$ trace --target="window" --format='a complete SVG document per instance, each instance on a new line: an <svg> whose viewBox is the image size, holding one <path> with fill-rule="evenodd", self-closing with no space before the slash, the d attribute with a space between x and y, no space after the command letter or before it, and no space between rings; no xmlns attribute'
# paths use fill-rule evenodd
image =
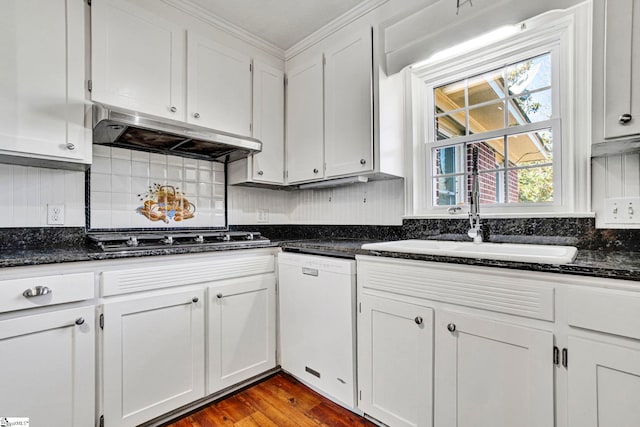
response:
<svg viewBox="0 0 640 427"><path fill-rule="evenodd" d="M590 74L590 38L583 36L590 33L589 9L578 7L532 19L501 40L493 40L484 47L416 65L410 69L413 105L413 179L406 184L413 195L409 206L413 215L446 215L451 206L468 204L471 181L471 151L476 146L479 152L480 203L483 213L493 215L567 213L587 213L590 189L588 177L589 164L591 87Z"/></svg>

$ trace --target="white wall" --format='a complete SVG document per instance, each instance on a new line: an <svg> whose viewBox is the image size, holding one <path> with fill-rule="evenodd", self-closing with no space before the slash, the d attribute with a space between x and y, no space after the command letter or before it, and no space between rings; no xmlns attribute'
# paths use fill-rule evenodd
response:
<svg viewBox="0 0 640 427"><path fill-rule="evenodd" d="M269 224L336 224L352 225L356 224L375 225L401 225L404 208L403 180L395 179L324 189L288 191L241 187L228 187L229 224L244 225L258 224L258 210L269 210Z"/></svg>
<svg viewBox="0 0 640 427"><path fill-rule="evenodd" d="M47 227L47 204L64 205L65 221L64 226L81 227L85 225L85 173L81 172L0 164L0 198L2 202L2 214L0 218L0 227Z"/></svg>

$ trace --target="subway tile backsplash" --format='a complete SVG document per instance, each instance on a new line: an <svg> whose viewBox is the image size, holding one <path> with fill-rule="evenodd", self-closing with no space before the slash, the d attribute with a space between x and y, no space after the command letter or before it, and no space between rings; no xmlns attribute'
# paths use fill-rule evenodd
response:
<svg viewBox="0 0 640 427"><path fill-rule="evenodd" d="M113 148L95 145L93 162L89 175L89 223L91 229L143 228L148 229L225 227L225 178L224 165L220 163Z"/></svg>

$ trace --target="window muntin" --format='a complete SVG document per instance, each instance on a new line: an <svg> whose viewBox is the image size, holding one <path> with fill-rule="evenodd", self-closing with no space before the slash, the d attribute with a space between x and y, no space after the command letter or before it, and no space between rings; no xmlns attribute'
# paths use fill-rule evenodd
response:
<svg viewBox="0 0 640 427"><path fill-rule="evenodd" d="M470 189L470 155L473 145L478 146L480 152L479 175L482 204L500 204L553 203L555 190L553 129L559 127L559 121L554 119L552 53L547 52L477 75L433 87L434 134L430 142L433 165L431 170L432 182L432 202L434 206L445 206L465 203ZM455 152L456 160L449 159ZM448 158L447 164L442 161Z"/></svg>

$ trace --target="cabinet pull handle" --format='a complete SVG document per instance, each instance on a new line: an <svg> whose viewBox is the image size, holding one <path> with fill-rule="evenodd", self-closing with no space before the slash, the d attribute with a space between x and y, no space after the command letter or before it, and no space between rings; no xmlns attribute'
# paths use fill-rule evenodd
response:
<svg viewBox="0 0 640 427"><path fill-rule="evenodd" d="M624 113L626 114L622 114L619 118L619 124L625 125L632 121L632 115L628 113Z"/></svg>
<svg viewBox="0 0 640 427"><path fill-rule="evenodd" d="M563 348L562 351L562 366L566 368L568 367L568 352L567 348Z"/></svg>
<svg viewBox="0 0 640 427"><path fill-rule="evenodd" d="M447 330L450 332L455 332L456 330L456 325L453 323L449 323L447 326Z"/></svg>
<svg viewBox="0 0 640 427"><path fill-rule="evenodd" d="M200 114L198 113L194 113L193 116L194 118L198 119L200 118Z"/></svg>
<svg viewBox="0 0 640 427"><path fill-rule="evenodd" d="M193 297L192 300L193 303L197 303L199 300L199 298L197 297Z"/></svg>
<svg viewBox="0 0 640 427"><path fill-rule="evenodd" d="M315 174L319 173L319 171L316 167L315 169L314 167L313 172Z"/></svg>
<svg viewBox="0 0 640 427"><path fill-rule="evenodd" d="M36 286L36 287L28 289L23 292L23 296L26 298L31 298L39 296L46 295L52 292L51 289L45 286Z"/></svg>
<svg viewBox="0 0 640 427"><path fill-rule="evenodd" d="M365 159L361 159L360 162L361 165L365 165L366 164L366 160Z"/></svg>
<svg viewBox="0 0 640 427"><path fill-rule="evenodd" d="M69 150L75 150L76 147L75 144L69 142L67 143L66 144L66 148Z"/></svg>
<svg viewBox="0 0 640 427"><path fill-rule="evenodd" d="M170 112L174 113L177 112L177 108L173 106L171 107L170 108Z"/></svg>
<svg viewBox="0 0 640 427"><path fill-rule="evenodd" d="M75 324L79 326L80 325L84 324L85 322L84 318L80 317L77 320L76 318Z"/></svg>
<svg viewBox="0 0 640 427"><path fill-rule="evenodd" d="M222 299L223 298L223 294L222 293L219 293L215 296L219 299Z"/></svg>
<svg viewBox="0 0 640 427"><path fill-rule="evenodd" d="M265 173L261 170L256 173L261 176Z"/></svg>
<svg viewBox="0 0 640 427"><path fill-rule="evenodd" d="M419 316L417 316L416 318L415 316L414 322L418 325L422 325L423 323L423 318Z"/></svg>
<svg viewBox="0 0 640 427"><path fill-rule="evenodd" d="M316 277L319 275L319 270L317 269L302 267L302 274Z"/></svg>

